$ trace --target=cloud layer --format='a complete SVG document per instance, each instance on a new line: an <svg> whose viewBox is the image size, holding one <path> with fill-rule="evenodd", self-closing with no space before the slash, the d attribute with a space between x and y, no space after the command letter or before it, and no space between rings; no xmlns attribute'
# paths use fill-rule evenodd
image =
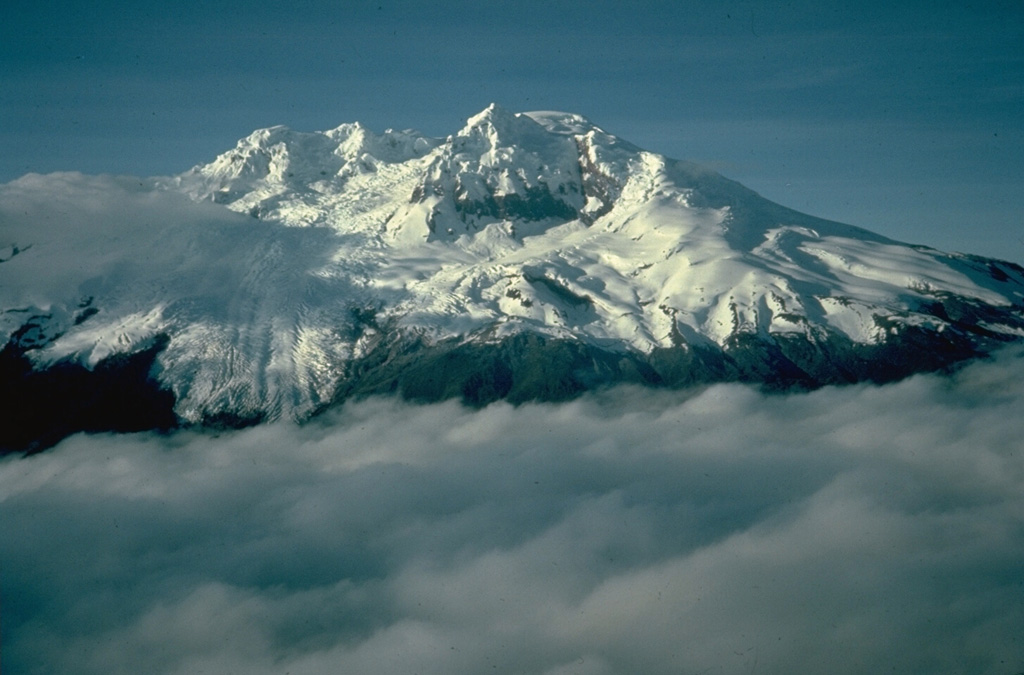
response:
<svg viewBox="0 0 1024 675"><path fill-rule="evenodd" d="M100 320L109 321L171 303L187 303L195 320L216 321L251 299L260 283L263 296L268 294L266 287L284 286L290 292L301 294L308 284L304 275L327 261L333 234L325 230L299 230L245 216L209 202L193 202L182 194L156 189L152 180L121 176L90 176L77 173L61 173L46 175L29 175L0 187L0 309L35 306L52 312L63 303L73 308L86 299L95 299L102 309ZM5 317L0 312L0 327L9 330L25 317ZM289 258L294 264L280 271L271 264L276 256Z"/></svg>
<svg viewBox="0 0 1024 675"><path fill-rule="evenodd" d="M1024 670L1024 582L1019 566L1024 557L1024 357L1016 350L948 377L920 376L884 388L859 386L767 398L743 386L716 386L687 396L623 389L564 405L492 406L476 413L452 404L415 407L384 399L353 404L303 427L280 424L212 437L194 434L74 437L38 457L0 461L0 584L5 668L24 673L540 673L551 674L795 672L1018 673Z"/></svg>

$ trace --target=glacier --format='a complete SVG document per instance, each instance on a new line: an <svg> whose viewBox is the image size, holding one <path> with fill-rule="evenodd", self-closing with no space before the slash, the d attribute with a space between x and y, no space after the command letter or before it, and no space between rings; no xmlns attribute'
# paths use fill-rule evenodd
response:
<svg viewBox="0 0 1024 675"><path fill-rule="evenodd" d="M61 385L61 371L85 381L130 361L147 376L164 410L157 418L169 424L245 424L282 418L302 420L346 398L395 393L416 400L459 398L468 403L565 399L592 388L625 381L658 387L738 380L784 389L863 381L885 381L962 362L1024 337L1024 269L1015 263L898 242L876 233L793 211L699 165L640 149L572 112L511 112L492 104L447 138L431 138L411 130L376 133L355 122L322 132L299 132L280 126L255 131L228 151L177 176L141 178L72 174L29 175L0 187L0 329L5 346L0 379L9 396L29 400Z"/></svg>

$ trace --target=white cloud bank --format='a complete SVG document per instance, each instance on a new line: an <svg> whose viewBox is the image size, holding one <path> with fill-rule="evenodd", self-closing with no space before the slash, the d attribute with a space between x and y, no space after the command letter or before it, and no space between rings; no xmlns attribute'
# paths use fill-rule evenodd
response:
<svg viewBox="0 0 1024 675"><path fill-rule="evenodd" d="M452 404L417 407L381 400L348 405L330 417L302 427L281 424L213 437L194 434L74 437L42 455L0 461L0 584L5 673L348 673L517 673L602 675L636 673L1021 673L1024 660L1024 357L1015 350L946 378L922 375L887 387L858 386L767 398L743 386L716 386L688 398L628 389L564 405L494 406L475 413Z"/></svg>

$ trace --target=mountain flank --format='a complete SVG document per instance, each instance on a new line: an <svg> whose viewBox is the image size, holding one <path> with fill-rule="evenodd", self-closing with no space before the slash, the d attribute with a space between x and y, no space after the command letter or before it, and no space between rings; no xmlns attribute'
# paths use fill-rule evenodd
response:
<svg viewBox="0 0 1024 675"><path fill-rule="evenodd" d="M954 366L1024 337L1024 269L1014 263L902 243L869 231L792 211L708 169L638 148L576 114L549 111L514 113L492 104L447 138L431 138L410 130L376 133L355 122L322 132L296 132L281 126L255 131L226 153L176 176L140 179L73 174L29 175L0 187L0 339L0 389L13 421L0 436L4 451L38 450L75 431L166 429L182 425L239 426L286 418L300 421L353 396L398 395L418 402L457 398L477 407L496 401L562 400L618 383L670 388L734 380L783 391L865 381L882 382Z"/></svg>

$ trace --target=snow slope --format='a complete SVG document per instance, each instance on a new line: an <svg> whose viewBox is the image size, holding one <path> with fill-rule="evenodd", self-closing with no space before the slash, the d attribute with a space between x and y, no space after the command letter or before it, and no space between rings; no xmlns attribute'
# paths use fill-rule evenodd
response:
<svg viewBox="0 0 1024 675"><path fill-rule="evenodd" d="M154 373L174 393L178 417L194 423L223 413L248 418L304 417L332 400L371 364L393 361L396 345L491 344L527 333L649 363L656 354L720 354L729 364L722 377L758 379L738 353L756 343L819 383L856 380L859 372L839 352L870 358L873 349L907 339L948 349L950 362L1024 335L1024 270L1014 264L903 244L863 230L788 210L711 171L634 147L575 114L552 112L511 113L493 104L446 139L427 138L413 131L374 133L357 123L311 134L278 127L256 131L213 161L174 177L142 180L65 174L26 177L0 187L0 328L6 341L40 368L71 359L91 367L112 354L133 351L157 335L168 336ZM794 356L797 344L818 354L805 363ZM664 371L647 379L673 384Z"/></svg>

